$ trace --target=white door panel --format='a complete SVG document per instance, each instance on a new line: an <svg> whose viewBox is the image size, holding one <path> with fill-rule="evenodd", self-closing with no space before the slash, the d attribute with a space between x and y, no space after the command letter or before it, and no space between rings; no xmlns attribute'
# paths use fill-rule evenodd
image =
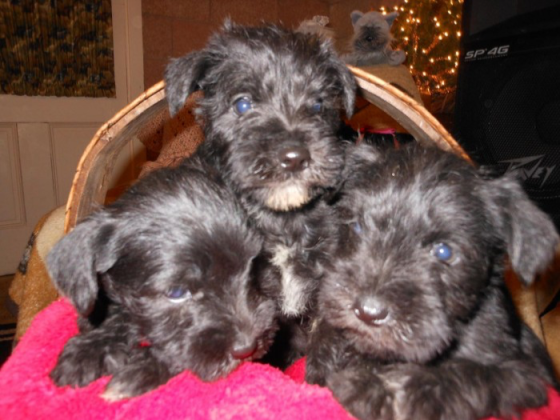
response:
<svg viewBox="0 0 560 420"><path fill-rule="evenodd" d="M116 98L31 97L10 95L0 95L0 275L13 273L16 269L30 235L38 220L49 211L66 203L78 161L83 151L99 127L143 91L142 27L141 0L112 0L112 12ZM134 141L119 155L113 176L114 184L132 181L145 154L140 142Z"/></svg>
<svg viewBox="0 0 560 420"><path fill-rule="evenodd" d="M18 226L24 223L23 216L24 216L23 193L21 183L21 176L19 152L17 141L16 124L0 124L0 191L2 195L0 202L0 226L5 228Z"/></svg>
<svg viewBox="0 0 560 420"><path fill-rule="evenodd" d="M75 171L80 158L83 152L101 124L94 125L66 124L51 124L51 131L53 162L55 171L54 176L54 186L56 193L56 199L57 205L64 205L67 201Z"/></svg>

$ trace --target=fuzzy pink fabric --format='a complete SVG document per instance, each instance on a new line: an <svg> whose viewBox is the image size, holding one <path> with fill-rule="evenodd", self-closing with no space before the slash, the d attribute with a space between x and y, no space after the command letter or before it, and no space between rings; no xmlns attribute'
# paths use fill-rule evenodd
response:
<svg viewBox="0 0 560 420"><path fill-rule="evenodd" d="M98 397L109 378L102 378L83 388L77 389L56 387L48 377L66 341L77 333L76 314L72 306L64 299L60 299L40 313L0 371L0 419L12 420L27 419L86 420L93 419L166 419L218 419L222 420L237 419L289 419L346 420L351 418L334 399L327 389L303 383L305 362L301 360L285 372L257 363L245 363L227 377L213 383L204 383L188 372L178 375L165 385L140 397L114 403L108 403ZM560 420L560 396L551 390L549 405L543 409L527 411L522 420Z"/></svg>

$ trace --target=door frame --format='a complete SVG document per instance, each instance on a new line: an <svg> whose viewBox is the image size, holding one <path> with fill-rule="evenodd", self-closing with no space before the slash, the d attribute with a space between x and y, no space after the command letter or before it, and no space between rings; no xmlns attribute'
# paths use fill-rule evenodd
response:
<svg viewBox="0 0 560 420"><path fill-rule="evenodd" d="M117 112L143 92L144 86L141 0L112 0L112 12L114 55L116 98L54 97L0 95L0 122L18 123L27 122L68 122L68 115L80 114L79 120L83 122L105 122ZM52 106L54 100L57 106Z"/></svg>
<svg viewBox="0 0 560 420"><path fill-rule="evenodd" d="M33 97L29 96L0 95L0 139L3 148L9 156L0 156L6 177L1 179L8 189L0 191L0 199L9 201L4 213L7 217L0 221L0 275L13 273L24 251L24 245L41 216L65 203L64 191L57 191L62 171L57 173L57 158L64 149L55 150L60 138L55 135L57 130L76 127L93 132L144 91L144 84L141 0L112 0L112 15L116 98ZM122 167L126 167L126 162L132 162L139 151L138 142L131 142L123 152ZM72 138L63 139L71 148L70 154L80 154L84 143L92 138L85 137L73 143ZM72 162L67 159L63 185L69 184L68 176L73 177Z"/></svg>

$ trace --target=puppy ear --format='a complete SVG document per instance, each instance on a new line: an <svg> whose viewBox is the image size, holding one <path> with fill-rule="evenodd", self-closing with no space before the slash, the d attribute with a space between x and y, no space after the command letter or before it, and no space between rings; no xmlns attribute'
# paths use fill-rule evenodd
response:
<svg viewBox="0 0 560 420"><path fill-rule="evenodd" d="M189 95L200 88L200 85L208 66L207 56L204 51L198 51L189 54L183 57L171 60L170 64L166 68L164 76L165 86L165 90L171 116L174 116L184 105Z"/></svg>
<svg viewBox="0 0 560 420"><path fill-rule="evenodd" d="M385 19L389 27L390 28L395 20L398 16L398 14L397 12L393 12L388 14L385 16Z"/></svg>
<svg viewBox="0 0 560 420"><path fill-rule="evenodd" d="M376 178L376 174L378 170L376 165L379 164L383 165L383 161L387 154L382 153L380 148L374 147L362 141L356 144L352 142L345 143L345 163L342 175L342 179L351 183L358 182L362 179L368 179L368 185Z"/></svg>
<svg viewBox="0 0 560 420"><path fill-rule="evenodd" d="M332 71L334 74L329 74L329 78L336 81L337 84L341 91L341 95L345 112L347 117L351 118L354 112L355 103L357 88L357 83L353 74L345 63L340 58L333 45L332 40L328 39L321 42L322 51L330 57L328 61L329 73ZM362 14L358 11L352 12Z"/></svg>
<svg viewBox="0 0 560 420"><path fill-rule="evenodd" d="M356 95L357 88L357 84L354 76L345 64L341 63L341 68L339 72L340 81L342 86L343 92L343 102L345 111L347 118L351 118L354 112Z"/></svg>
<svg viewBox="0 0 560 420"><path fill-rule="evenodd" d="M527 285L532 283L536 274L543 271L553 260L560 238L550 217L537 207L529 198L518 181L511 176L508 175L488 182L492 187L489 193L492 201L491 213L500 220L495 220L501 228L501 233L507 244L507 249L513 270L517 273L521 280Z"/></svg>
<svg viewBox="0 0 560 420"><path fill-rule="evenodd" d="M363 13L357 10L356 10L352 12L351 13L351 20L353 25L355 26L357 22L363 15Z"/></svg>
<svg viewBox="0 0 560 420"><path fill-rule="evenodd" d="M353 74L344 62L338 57L337 53L333 49L331 41L329 40L323 42L323 47L330 56L329 63L329 78L336 83L338 89L340 89L340 95L346 115L349 119L353 114L355 105L355 101L357 89L357 83Z"/></svg>
<svg viewBox="0 0 560 420"><path fill-rule="evenodd" d="M107 271L117 260L114 243L115 229L113 225L101 222L99 217L93 217L79 224L59 241L48 254L46 261L47 268L50 276L57 289L71 301L81 315L87 316L93 308L98 292L97 274Z"/></svg>

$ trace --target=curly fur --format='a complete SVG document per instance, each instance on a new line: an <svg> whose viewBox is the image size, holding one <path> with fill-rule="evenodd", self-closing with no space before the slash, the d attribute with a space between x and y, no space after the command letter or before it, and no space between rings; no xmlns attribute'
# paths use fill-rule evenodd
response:
<svg viewBox="0 0 560 420"><path fill-rule="evenodd" d="M139 181L114 203L81 222L53 248L47 259L50 274L56 286L75 306L81 316L79 334L67 343L50 377L59 385L83 386L104 375L113 375L103 396L109 400L116 400L144 393L164 383L173 376L188 369L206 381L212 381L227 374L243 361L262 357L269 348L276 330L275 303L264 295L253 271L253 260L261 252L262 238L246 225L246 216L237 201L212 168L192 159L178 168L155 171Z"/></svg>
<svg viewBox="0 0 560 420"><path fill-rule="evenodd" d="M559 240L552 221L530 201L517 181L509 177L491 179L460 158L435 148L421 148L416 143L383 153L364 143L349 154L348 179L337 207L340 218L341 240L332 271L327 274L320 290L317 326L313 334L306 380L328 386L343 405L359 419L472 420L490 416L509 418L525 408L546 405L547 386L555 385L551 364L545 349L530 329L518 319L503 279L505 260L508 254L513 269L525 284L531 284L534 276L550 263Z"/></svg>
<svg viewBox="0 0 560 420"><path fill-rule="evenodd" d="M295 319L309 312L317 284L325 269L336 232L328 222L332 211L325 203L326 194L339 185L344 161L343 147L336 133L341 123L340 112L353 113L356 85L351 73L338 57L329 41L319 37L273 26L245 27L226 22L222 30L211 37L204 49L172 61L165 73L166 91L172 114L181 108L189 94L198 88L204 92L204 99L200 101L198 112L204 123L206 140L197 151L197 155L219 170L228 186L234 191L254 224L265 236L265 246L261 277L269 280L269 289L276 295L283 313L287 318ZM236 111L236 103L241 98L248 101L252 109L242 114ZM293 150L305 156L300 163L293 165L285 163Z"/></svg>

